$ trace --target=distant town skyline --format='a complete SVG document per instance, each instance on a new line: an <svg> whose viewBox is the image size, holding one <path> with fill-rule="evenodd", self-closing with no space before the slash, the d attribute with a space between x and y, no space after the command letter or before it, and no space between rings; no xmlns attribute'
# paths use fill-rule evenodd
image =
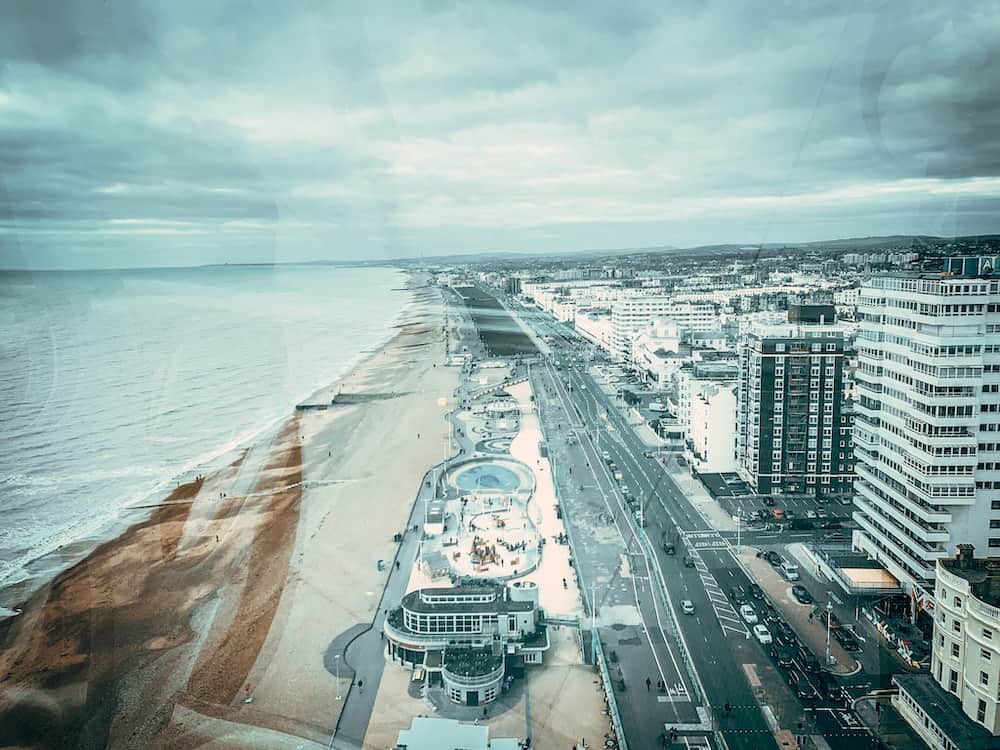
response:
<svg viewBox="0 0 1000 750"><path fill-rule="evenodd" d="M233 3L17 2L5 6L0 89L0 268L96 268L325 260L374 260L454 254L798 242L893 234L964 235L1000 232L1000 108L994 82L1000 78L1000 11L995 4L888 3L846 14L843 4L625 3L473 3L430 0L375 9L362 4L246 7Z"/></svg>

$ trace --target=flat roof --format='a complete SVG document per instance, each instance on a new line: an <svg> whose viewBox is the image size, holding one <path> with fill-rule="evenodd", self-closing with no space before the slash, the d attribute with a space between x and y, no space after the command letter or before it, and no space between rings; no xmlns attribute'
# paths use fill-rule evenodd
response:
<svg viewBox="0 0 1000 750"><path fill-rule="evenodd" d="M1000 607L1000 557L993 557L979 558L974 557L964 562L959 558L939 558L939 563L951 574L965 579L969 583L972 594L982 602L995 607Z"/></svg>
<svg viewBox="0 0 1000 750"><path fill-rule="evenodd" d="M1000 747L1000 738L995 737L983 727L967 717L962 709L961 703L957 697L943 689L930 674L895 674L892 680L913 699L953 742L963 750L995 750Z"/></svg>

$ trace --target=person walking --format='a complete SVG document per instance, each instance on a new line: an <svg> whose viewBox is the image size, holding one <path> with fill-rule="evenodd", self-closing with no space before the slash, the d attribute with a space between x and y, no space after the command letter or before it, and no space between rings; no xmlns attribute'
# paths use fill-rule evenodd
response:
<svg viewBox="0 0 1000 750"><path fill-rule="evenodd" d="M651 685L651 678L647 677L645 682L646 682L647 691L650 691Z"/></svg>

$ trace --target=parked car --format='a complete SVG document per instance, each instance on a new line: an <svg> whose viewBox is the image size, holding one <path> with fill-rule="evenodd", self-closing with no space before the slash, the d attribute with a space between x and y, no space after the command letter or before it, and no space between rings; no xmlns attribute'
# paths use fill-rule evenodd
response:
<svg viewBox="0 0 1000 750"><path fill-rule="evenodd" d="M749 586L749 590L751 595L754 599L760 600L764 600L764 593L762 589L759 585L755 583L751 583Z"/></svg>
<svg viewBox="0 0 1000 750"><path fill-rule="evenodd" d="M775 501L774 501L773 497L769 496L765 496L763 499L764 504L767 506L774 506Z"/></svg>
<svg viewBox="0 0 1000 750"><path fill-rule="evenodd" d="M772 550L770 550L765 553L765 557L768 562L773 566L778 567L783 561L783 559L779 552Z"/></svg>
<svg viewBox="0 0 1000 750"><path fill-rule="evenodd" d="M804 604L810 604L814 602L814 599L807 589L802 584L797 584L792 587L792 594L799 603Z"/></svg>
<svg viewBox="0 0 1000 750"><path fill-rule="evenodd" d="M817 512L814 510L807 510L805 514L807 519L816 519L818 516Z"/></svg>
<svg viewBox="0 0 1000 750"><path fill-rule="evenodd" d="M760 644L765 645L771 644L773 640L770 631L762 624L757 624L753 626L753 633Z"/></svg>
<svg viewBox="0 0 1000 750"><path fill-rule="evenodd" d="M691 615L695 613L695 608L693 602L686 599L681 602L681 607L684 614Z"/></svg>
<svg viewBox="0 0 1000 750"><path fill-rule="evenodd" d="M752 625L757 624L758 620L757 615L753 607L748 604L743 604L739 610L741 616L748 624Z"/></svg>
<svg viewBox="0 0 1000 750"><path fill-rule="evenodd" d="M746 592L742 586L737 585L730 588L730 595L733 602L738 605L744 605L747 601Z"/></svg>
<svg viewBox="0 0 1000 750"><path fill-rule="evenodd" d="M695 561L693 557L689 556L684 556L684 566L687 568L695 568Z"/></svg>
<svg viewBox="0 0 1000 750"><path fill-rule="evenodd" d="M773 519L777 521L781 521L785 520L786 516L784 511L780 508L774 507L771 512Z"/></svg>

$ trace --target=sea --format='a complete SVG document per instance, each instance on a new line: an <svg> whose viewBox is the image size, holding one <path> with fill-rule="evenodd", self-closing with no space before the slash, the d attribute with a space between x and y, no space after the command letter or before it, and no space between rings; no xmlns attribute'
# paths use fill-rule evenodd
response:
<svg viewBox="0 0 1000 750"><path fill-rule="evenodd" d="M46 556L84 540L98 540L125 517L136 520L130 508L155 502L180 480L230 463L243 448L283 421L300 401L336 380L368 353L390 338L410 297L404 272L390 268L279 265L84 272L0 272L0 590L27 579Z"/></svg>

